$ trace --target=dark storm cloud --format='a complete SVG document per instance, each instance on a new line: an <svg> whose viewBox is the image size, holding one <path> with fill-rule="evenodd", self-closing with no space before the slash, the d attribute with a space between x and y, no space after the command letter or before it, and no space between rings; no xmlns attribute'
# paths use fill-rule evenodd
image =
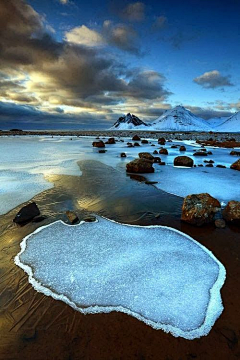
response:
<svg viewBox="0 0 240 360"><path fill-rule="evenodd" d="M212 70L214 71L206 72L202 75L194 79L193 81L199 85L200 85L205 88L210 89L221 88L227 86L233 86L233 84L231 82L230 77L229 75L225 76L221 75L219 71L216 70Z"/></svg>

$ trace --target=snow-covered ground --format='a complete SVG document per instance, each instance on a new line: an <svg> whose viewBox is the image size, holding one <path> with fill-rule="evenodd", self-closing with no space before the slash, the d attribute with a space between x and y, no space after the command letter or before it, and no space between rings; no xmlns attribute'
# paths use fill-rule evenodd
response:
<svg viewBox="0 0 240 360"><path fill-rule="evenodd" d="M159 147L156 140L150 140L155 146L149 144L138 147L128 148L126 144L130 137L123 142L118 142L114 145L106 145L107 152L103 154L98 154L98 149L92 147L92 142L96 139L92 137L71 137L31 136L0 137L0 144L0 214L6 213L18 205L29 200L37 194L53 186L47 179L47 175L58 174L81 176L81 172L76 162L82 160L96 160L125 172L125 164L138 157L139 152L152 152ZM176 141L165 143L170 155L158 155L167 165L162 167L154 163L155 173L146 175L149 179L158 181L157 187L168 192L183 196L193 193L209 192L213 196L224 202L231 200L240 200L240 189L238 185L240 181L240 172L229 169L230 165L238 158L229 155L231 149L224 149L212 148L213 155L209 155L206 159L211 159L215 161L214 165L219 164L226 165L228 169L212 168L201 168L179 169L173 167L174 158L179 155L191 156L196 164L203 163L204 157L192 157L193 151L200 146L192 141L181 142ZM182 144L186 145L187 151L182 153L170 147L174 144ZM126 152L127 158L120 158L120 152Z"/></svg>
<svg viewBox="0 0 240 360"><path fill-rule="evenodd" d="M112 311L120 311L133 316L156 329L162 329L176 336L192 339L208 334L223 309L220 292L225 279L225 268L214 256L211 252L188 236L176 230L160 226L151 227L129 226L120 224L98 217L98 222L92 223L83 223L77 226L69 226L60 221L39 229L21 241L21 252L15 257L15 263L28 273L30 282L36 290L54 298L63 301L82 313L108 313Z"/></svg>

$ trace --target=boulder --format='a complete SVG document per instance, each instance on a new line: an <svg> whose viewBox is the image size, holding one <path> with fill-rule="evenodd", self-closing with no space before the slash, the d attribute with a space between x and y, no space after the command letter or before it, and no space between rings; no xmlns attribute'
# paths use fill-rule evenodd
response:
<svg viewBox="0 0 240 360"><path fill-rule="evenodd" d="M232 151L231 150L230 155L236 156L240 156L240 151Z"/></svg>
<svg viewBox="0 0 240 360"><path fill-rule="evenodd" d="M132 138L133 141L140 141L141 140L139 136L138 135L134 135Z"/></svg>
<svg viewBox="0 0 240 360"><path fill-rule="evenodd" d="M226 227L226 223L224 219L216 219L214 223L217 229L218 228L225 228Z"/></svg>
<svg viewBox="0 0 240 360"><path fill-rule="evenodd" d="M230 168L236 170L240 171L240 159L238 160L231 165Z"/></svg>
<svg viewBox="0 0 240 360"><path fill-rule="evenodd" d="M29 222L35 217L40 215L40 212L38 207L35 202L33 202L29 204L23 207L22 207L13 220L16 224L24 224Z"/></svg>
<svg viewBox="0 0 240 360"><path fill-rule="evenodd" d="M143 152L138 154L139 158L142 158L147 159L153 161L154 160L154 156L151 154L147 152Z"/></svg>
<svg viewBox="0 0 240 360"><path fill-rule="evenodd" d="M134 143L135 148L136 146L140 146L141 145L137 142Z"/></svg>
<svg viewBox="0 0 240 360"><path fill-rule="evenodd" d="M155 150L154 149L153 154L158 154L158 152L159 151Z"/></svg>
<svg viewBox="0 0 240 360"><path fill-rule="evenodd" d="M140 142L143 144L148 144L148 140L144 139Z"/></svg>
<svg viewBox="0 0 240 360"><path fill-rule="evenodd" d="M115 143L115 138L111 137L113 138L109 138L107 141L107 142L104 143L106 144L115 144L116 142Z"/></svg>
<svg viewBox="0 0 240 360"><path fill-rule="evenodd" d="M214 220L215 213L221 210L221 205L219 201L211 196L207 193L202 193L198 194L189 195L185 198L183 203L182 210L181 220L194 225L200 226L205 224L210 223Z"/></svg>
<svg viewBox="0 0 240 360"><path fill-rule="evenodd" d="M168 150L164 148L163 148L159 150L159 154L169 155L168 154Z"/></svg>
<svg viewBox="0 0 240 360"><path fill-rule="evenodd" d="M123 157L121 158L126 157L126 152L125 154L124 152L120 154L120 157Z"/></svg>
<svg viewBox="0 0 240 360"><path fill-rule="evenodd" d="M68 219L71 224L74 224L78 222L79 220L78 216L72 211L66 211L66 214Z"/></svg>
<svg viewBox="0 0 240 360"><path fill-rule="evenodd" d="M152 161L145 158L139 158L141 159L136 159L132 161L126 165L126 170L127 172L136 173L150 173L154 172L153 163Z"/></svg>
<svg viewBox="0 0 240 360"><path fill-rule="evenodd" d="M97 147L100 148L105 147L105 145L103 141L95 141L97 142L93 142L92 145L93 147Z"/></svg>
<svg viewBox="0 0 240 360"><path fill-rule="evenodd" d="M230 222L239 226L240 226L240 201L235 201L231 200L233 201L229 201L227 205L223 211L223 218L228 222Z"/></svg>
<svg viewBox="0 0 240 360"><path fill-rule="evenodd" d="M181 147L180 145L179 151L186 151L186 148L183 144Z"/></svg>
<svg viewBox="0 0 240 360"><path fill-rule="evenodd" d="M166 163L161 161L159 164L160 165L166 165Z"/></svg>
<svg viewBox="0 0 240 360"><path fill-rule="evenodd" d="M163 145L165 145L166 141L165 138L161 137L163 138L159 138L158 140L158 144Z"/></svg>
<svg viewBox="0 0 240 360"><path fill-rule="evenodd" d="M226 168L226 166L219 164L217 165L216 166L216 167L221 168Z"/></svg>
<svg viewBox="0 0 240 360"><path fill-rule="evenodd" d="M179 156L174 159L174 166L180 166L189 167L193 167L194 162L193 161L190 157L186 156Z"/></svg>
<svg viewBox="0 0 240 360"><path fill-rule="evenodd" d="M154 163L161 163L161 158L159 157L154 157Z"/></svg>

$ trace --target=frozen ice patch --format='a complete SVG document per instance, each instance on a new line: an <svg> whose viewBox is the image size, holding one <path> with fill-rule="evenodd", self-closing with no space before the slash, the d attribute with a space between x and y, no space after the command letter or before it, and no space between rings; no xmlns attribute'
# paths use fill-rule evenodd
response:
<svg viewBox="0 0 240 360"><path fill-rule="evenodd" d="M69 226L60 221L40 228L22 240L20 253L15 257L15 263L23 269L29 276L29 281L35 289L58 300L62 300L77 310L85 314L118 311L131 315L156 329L162 329L176 336L192 339L208 334L215 322L223 310L220 291L225 279L225 268L214 256L211 252L188 236L176 230L161 226L142 227L119 224L109 220L98 217L98 221L94 223L82 223L76 226Z"/></svg>

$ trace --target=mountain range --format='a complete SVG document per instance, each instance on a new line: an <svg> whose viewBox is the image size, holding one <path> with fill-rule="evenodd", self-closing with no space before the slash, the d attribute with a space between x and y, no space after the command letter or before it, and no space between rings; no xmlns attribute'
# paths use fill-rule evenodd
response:
<svg viewBox="0 0 240 360"><path fill-rule="evenodd" d="M167 110L158 118L152 122L146 123L141 120L136 116L129 113L125 116L120 117L110 129L113 130L131 130L138 129L136 130L157 131L200 131L231 132L240 132L240 112L238 112L229 117L215 118L207 120L201 118L196 116L184 107L179 105L171 109Z"/></svg>

